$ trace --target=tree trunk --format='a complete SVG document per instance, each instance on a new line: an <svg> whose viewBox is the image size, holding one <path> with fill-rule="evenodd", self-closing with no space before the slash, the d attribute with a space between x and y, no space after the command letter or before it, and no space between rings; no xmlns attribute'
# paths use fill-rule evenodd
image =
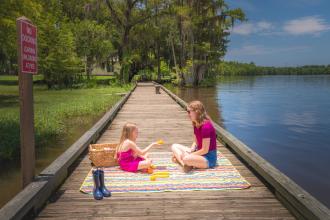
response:
<svg viewBox="0 0 330 220"><path fill-rule="evenodd" d="M180 79L180 86L184 85L185 82L184 81L183 74L178 72L177 63L175 53L173 39L172 35L170 36L170 40L172 51L173 57L175 68L176 76L179 81Z"/></svg>
<svg viewBox="0 0 330 220"><path fill-rule="evenodd" d="M157 75L157 82L160 83L161 81L161 72L160 63L161 65L160 60L160 45L158 41L157 44L157 68L158 66L157 70L158 68Z"/></svg>
<svg viewBox="0 0 330 220"><path fill-rule="evenodd" d="M121 66L126 65L128 65L124 59L125 56L127 56L128 52L129 37L130 27L126 26L125 27L124 32L122 38L122 42L118 49L119 61L121 65ZM124 84L124 72L123 68L121 68L120 73L120 82L121 80Z"/></svg>
<svg viewBox="0 0 330 220"><path fill-rule="evenodd" d="M204 78L205 74L207 70L207 65L205 64L198 64L195 66L196 78L196 85L197 87Z"/></svg>
<svg viewBox="0 0 330 220"><path fill-rule="evenodd" d="M180 68L183 68L185 65L185 47L184 49L185 44L184 39L183 22L182 16L180 14L179 19L179 27L180 43ZM180 4L181 6L182 8L184 4L183 1L184 0L181 0Z"/></svg>
<svg viewBox="0 0 330 220"><path fill-rule="evenodd" d="M159 40L160 42L160 35L159 37L157 33L156 43L157 55L157 82L160 83L161 81L161 77L160 60L160 45ZM158 8L156 5L156 15L155 19L156 27L158 27Z"/></svg>
<svg viewBox="0 0 330 220"><path fill-rule="evenodd" d="M193 82L193 86L197 86L199 85L198 74L196 70L195 70L194 53L194 34L192 28L190 31L191 44L191 48L190 46L191 52L190 51L191 55L192 63L192 68Z"/></svg>
<svg viewBox="0 0 330 220"><path fill-rule="evenodd" d="M91 56L87 56L86 63L86 67L87 67L86 69L87 79L90 80L90 78L93 68L93 57Z"/></svg>

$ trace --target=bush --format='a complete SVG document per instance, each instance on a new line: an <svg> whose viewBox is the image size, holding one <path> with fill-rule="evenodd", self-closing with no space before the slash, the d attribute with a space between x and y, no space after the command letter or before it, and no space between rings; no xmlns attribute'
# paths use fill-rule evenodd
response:
<svg viewBox="0 0 330 220"><path fill-rule="evenodd" d="M87 131L88 127L74 127L85 124L86 120L97 119L121 98L117 93L127 92L131 89L131 85L106 87L99 86L95 88L83 89L48 90L45 86L35 86L34 92L34 108L35 142L36 150L40 150L44 147L57 147L58 144L63 144L62 140L65 138L71 138L73 134L82 135L82 129ZM18 160L20 153L20 136L19 109L18 86L0 86L0 92L5 95L0 97L0 102L8 104L0 106L0 161Z"/></svg>
<svg viewBox="0 0 330 220"><path fill-rule="evenodd" d="M136 74L140 76L140 81L147 81L156 80L157 78L157 74L152 71L153 70L148 69L144 69L142 70L138 70L140 71Z"/></svg>
<svg viewBox="0 0 330 220"><path fill-rule="evenodd" d="M170 77L171 75L171 71L167 63L163 60L161 60L160 65L161 73L164 79L164 77Z"/></svg>
<svg viewBox="0 0 330 220"><path fill-rule="evenodd" d="M139 74L135 75L134 76L132 80L133 83L140 82L142 78L141 75L137 75Z"/></svg>

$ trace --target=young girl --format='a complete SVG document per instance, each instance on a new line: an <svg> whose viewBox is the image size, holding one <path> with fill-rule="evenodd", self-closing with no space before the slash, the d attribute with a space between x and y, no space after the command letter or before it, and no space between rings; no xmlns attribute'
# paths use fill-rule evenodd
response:
<svg viewBox="0 0 330 220"><path fill-rule="evenodd" d="M138 134L138 129L135 123L126 123L123 128L119 144L116 149L115 159L118 159L118 162L122 170L131 172L135 172L139 170L146 169L150 167L152 163L152 159L148 158L147 152L154 146L159 144L155 142L149 145L149 146L142 150L136 145L136 141Z"/></svg>
<svg viewBox="0 0 330 220"><path fill-rule="evenodd" d="M209 117L206 112L203 104L199 101L193 101L189 103L187 110L189 117L192 122L194 130L194 142L190 148L179 144L172 144L173 159L175 162L179 162L183 167L185 172L190 171L193 167L198 168L212 168L216 166L217 158L216 133L214 128L211 122Z"/></svg>

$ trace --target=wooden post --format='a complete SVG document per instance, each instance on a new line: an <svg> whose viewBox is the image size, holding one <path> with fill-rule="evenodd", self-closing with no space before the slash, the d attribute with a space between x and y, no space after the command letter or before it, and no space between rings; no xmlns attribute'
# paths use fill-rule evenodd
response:
<svg viewBox="0 0 330 220"><path fill-rule="evenodd" d="M16 20L17 32L18 57L19 79L19 89L20 111L20 135L21 157L22 186L23 188L33 181L35 173L35 149L34 126L33 95L33 82L32 73L37 73L37 59L36 61L37 54L36 47L37 49L36 38L36 27L32 25L29 19L21 17Z"/></svg>
<svg viewBox="0 0 330 220"><path fill-rule="evenodd" d="M155 93L157 94L161 94L160 91L160 85L157 85L156 83L155 88Z"/></svg>

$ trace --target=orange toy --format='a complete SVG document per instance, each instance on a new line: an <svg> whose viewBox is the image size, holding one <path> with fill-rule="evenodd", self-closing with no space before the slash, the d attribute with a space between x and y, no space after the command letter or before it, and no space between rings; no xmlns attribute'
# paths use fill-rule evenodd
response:
<svg viewBox="0 0 330 220"><path fill-rule="evenodd" d="M151 167L147 168L147 172L148 174L152 174L153 173L153 169L154 168Z"/></svg>

